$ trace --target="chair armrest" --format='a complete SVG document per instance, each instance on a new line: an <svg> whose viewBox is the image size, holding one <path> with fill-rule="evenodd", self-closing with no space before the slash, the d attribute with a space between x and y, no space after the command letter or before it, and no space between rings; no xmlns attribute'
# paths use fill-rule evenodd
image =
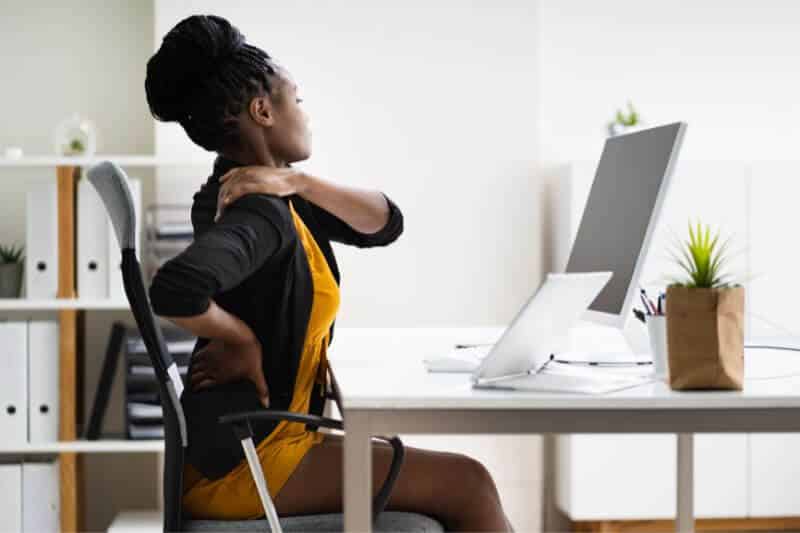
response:
<svg viewBox="0 0 800 533"><path fill-rule="evenodd" d="M283 411L262 410L258 411L248 411L220 416L218 422L222 424L231 424L236 437L243 441L243 447L247 446L244 441L249 441L249 446L252 446L252 430L250 424L250 419L285 420L315 425L344 431L343 423L342 421L320 416ZM384 511L404 460L404 447L400 439L395 437L375 437L386 441L392 446L393 452L392 462L386 479L373 499L373 524L377 519L378 515ZM257 475L263 478L263 474L258 467L253 473L254 479Z"/></svg>
<svg viewBox="0 0 800 533"><path fill-rule="evenodd" d="M223 415L217 421L222 424L228 424L242 422L249 420L259 419L274 420L285 420L289 421L315 425L332 429L344 430L342 421L315 415L297 413L288 411L263 410L257 411L248 411Z"/></svg>

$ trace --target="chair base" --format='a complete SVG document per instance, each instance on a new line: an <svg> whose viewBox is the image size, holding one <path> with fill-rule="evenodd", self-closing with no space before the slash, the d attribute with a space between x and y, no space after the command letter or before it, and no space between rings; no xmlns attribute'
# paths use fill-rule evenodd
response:
<svg viewBox="0 0 800 533"><path fill-rule="evenodd" d="M428 516L412 513L387 511L380 514L373 530L377 532L414 532L437 533L445 531L441 524ZM320 514L286 517L280 519L281 525L285 532L344 532L343 515L339 514ZM184 531L194 532L269 531L269 525L265 519L259 520L228 521L208 520L189 520L184 522Z"/></svg>

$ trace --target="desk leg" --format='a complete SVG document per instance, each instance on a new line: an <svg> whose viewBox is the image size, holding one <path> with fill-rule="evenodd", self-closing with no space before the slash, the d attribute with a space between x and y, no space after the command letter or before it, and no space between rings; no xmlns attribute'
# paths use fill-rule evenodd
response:
<svg viewBox="0 0 800 533"><path fill-rule="evenodd" d="M694 464L693 434L689 433L681 433L677 435L677 510L676 531L679 533L690 533L694 531L694 521L693 476Z"/></svg>
<svg viewBox="0 0 800 533"><path fill-rule="evenodd" d="M372 469L371 437L369 427L369 414L354 412L346 413L344 415L345 424L344 447L344 517L345 531L350 532L369 533L371 529L372 499L372 489L371 485Z"/></svg>

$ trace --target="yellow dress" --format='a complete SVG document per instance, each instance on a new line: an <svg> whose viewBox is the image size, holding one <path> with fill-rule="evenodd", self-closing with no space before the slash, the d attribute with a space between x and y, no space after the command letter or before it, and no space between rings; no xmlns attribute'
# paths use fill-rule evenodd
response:
<svg viewBox="0 0 800 533"><path fill-rule="evenodd" d="M308 414L311 391L315 383L326 383L327 373L326 353L329 331L340 303L339 288L323 254L310 232L289 201L289 205L297 232L306 251L313 280L313 301L308 327L289 411ZM216 480L208 480L187 461L184 472L183 508L195 519L254 519L265 515L246 460L243 461L223 477ZM267 482L269 493L274 499L309 449L324 439L324 433L307 431L302 423L281 421L273 432L257 445L257 451Z"/></svg>

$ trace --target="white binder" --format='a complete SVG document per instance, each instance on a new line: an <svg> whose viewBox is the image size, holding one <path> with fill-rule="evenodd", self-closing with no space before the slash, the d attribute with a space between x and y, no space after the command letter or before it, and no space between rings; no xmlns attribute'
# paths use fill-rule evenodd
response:
<svg viewBox="0 0 800 533"><path fill-rule="evenodd" d="M0 464L0 505L0 531L5 532L16 532L22 530L22 469L21 464L15 463L8 464Z"/></svg>
<svg viewBox="0 0 800 533"><path fill-rule="evenodd" d="M108 248L109 244L108 233L110 226L108 222L109 218L101 199L94 186L84 177L78 182L77 193L77 289L79 298L100 299L108 299L108 266L109 262Z"/></svg>
<svg viewBox="0 0 800 533"><path fill-rule="evenodd" d="M124 290L121 268L121 251L115 231L111 222L110 217L108 217L107 225L108 229L108 274L108 284L109 298L118 301L127 302L126 296ZM128 182L133 202L136 215L135 239L136 247L136 255L137 259L141 260L140 249L141 220L142 216L141 203L141 181L136 178L129 178Z"/></svg>
<svg viewBox="0 0 800 533"><path fill-rule="evenodd" d="M55 298L58 290L58 212L57 189L55 180L36 180L29 183L26 196L26 213L25 286L27 298Z"/></svg>
<svg viewBox="0 0 800 533"><path fill-rule="evenodd" d="M53 442L58 440L59 406L59 323L53 320L33 320L28 322L28 438L31 443Z"/></svg>
<svg viewBox="0 0 800 533"><path fill-rule="evenodd" d="M28 422L27 411L27 323L23 321L0 322L0 370L0 426L0 436L4 444L8 445L27 444L27 426Z"/></svg>
<svg viewBox="0 0 800 533"><path fill-rule="evenodd" d="M22 468L22 528L15 530L25 533L60 533L59 461L40 463L23 463Z"/></svg>

